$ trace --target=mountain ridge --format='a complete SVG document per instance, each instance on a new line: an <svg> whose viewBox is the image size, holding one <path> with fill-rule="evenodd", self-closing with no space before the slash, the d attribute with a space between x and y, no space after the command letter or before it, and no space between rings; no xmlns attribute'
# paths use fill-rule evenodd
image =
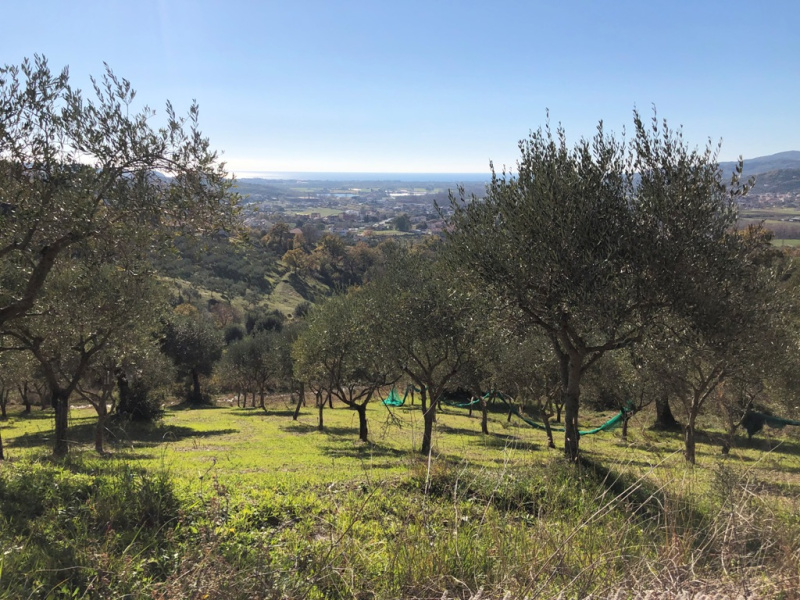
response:
<svg viewBox="0 0 800 600"><path fill-rule="evenodd" d="M800 169L800 151L791 150L764 156L756 157L744 160L743 176L746 178L766 173L788 169ZM737 164L737 161L728 161L719 163L720 168L727 173L732 173Z"/></svg>

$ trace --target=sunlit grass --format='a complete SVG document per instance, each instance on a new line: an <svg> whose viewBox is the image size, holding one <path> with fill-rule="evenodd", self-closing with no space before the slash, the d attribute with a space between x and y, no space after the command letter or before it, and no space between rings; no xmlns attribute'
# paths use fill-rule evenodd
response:
<svg viewBox="0 0 800 600"><path fill-rule="evenodd" d="M800 239L773 239L771 243L774 246L782 247L786 246L789 247L793 247L800 246Z"/></svg>
<svg viewBox="0 0 800 600"><path fill-rule="evenodd" d="M800 216L800 208L792 207L767 207L769 208L758 209L760 208L745 209L740 212L742 218L755 218L760 215L773 215L771 214L786 216Z"/></svg>
<svg viewBox="0 0 800 600"><path fill-rule="evenodd" d="M112 424L108 433L109 454L148 465L163 465L188 485L196 485L212 476L250 487L282 485L310 486L357 478L388 479L404 475L412 463L423 459L416 452L421 440L422 420L418 405L389 409L376 400L368 406L370 443L359 442L357 413L339 405L324 410L324 432L317 431L317 409L310 404L302 408L297 422L292 419L294 408L286 396L275 396L265 412L259 408L239 408L224 400L216 407L203 409L169 408L160 424L144 426L133 423ZM724 460L743 469L756 469L762 478L781 482L783 486L800 489L800 443L795 432L787 430L775 438L769 429L749 448L742 438L726 459L720 454L719 433L710 429L697 448L698 464L692 468L685 465L682 456L682 436L678 433L656 433L647 429L652 417L646 412L630 419L628 439L622 441L620 429L581 438L582 455L597 463L624 469L638 475L659 471L680 472L689 468L702 475ZM432 459L461 462L481 467L532 465L543 464L562 454L562 449L548 449L544 433L532 428L515 418L509 422L505 412L489 412L489 436L480 433L480 414L476 410L471 418L465 409L447 407L438 415ZM30 417L11 410L11 419L1 426L7 455L15 459L48 454L52 440L52 413L35 410ZM93 409L72 408L70 434L73 452L92 454L95 417ZM581 427L591 427L606 421L614 411L595 413L584 410ZM563 444L562 433L555 434L558 447Z"/></svg>
<svg viewBox="0 0 800 600"><path fill-rule="evenodd" d="M369 597L472 598L483 587L486 597L554 597L565 589L575 598L632 585L630 577L674 577L707 569L713 582L722 576L718 566L732 551L746 577L748 565L780 565L781 556L793 557L800 502L800 446L796 432L766 432L751 447L741 441L726 459L721 454L713 421L704 422L695 467L683 461L681 435L650 432L651 414L634 415L625 441L618 430L581 438L584 461L577 469L563 463L561 449L547 449L545 434L498 410L489 414L489 435L480 434L480 413L447 407L438 415L431 457L417 454L423 425L418 405L389 409L376 401L368 407L370 442L358 442L356 413L338 405L324 410L325 431L317 431L317 409L310 404L292 421L293 406L286 395L271 397L266 410L236 407L229 398L219 398L217 407L201 409L170 407L158 425L112 424L106 456L93 453L94 413L85 407L71 410L71 456L63 462L49 460L53 413L39 410L26 417L13 407L9 421L0 424L9 460L0 470L0 494L14 528L0 540L21 550L7 558L0 592L42 598L56 585L67 596L84 594L89 586L102 584L106 597L227 597L352 598L369 589ZM614 412L582 411L582 429L604 423ZM753 555L747 548L764 543L764 554ZM39 519L24 507L34 501ZM65 550L54 556L54 543Z"/></svg>

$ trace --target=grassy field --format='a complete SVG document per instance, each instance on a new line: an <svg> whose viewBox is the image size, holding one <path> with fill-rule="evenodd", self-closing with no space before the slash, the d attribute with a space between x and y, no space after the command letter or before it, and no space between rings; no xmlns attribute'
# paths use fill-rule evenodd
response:
<svg viewBox="0 0 800 600"><path fill-rule="evenodd" d="M800 245L800 222L785 220L791 218L800 218L800 209L783 207L771 207L760 209L749 209L741 211L740 220L740 226L755 225L761 223L774 234L773 245L778 246L795 246Z"/></svg>
<svg viewBox="0 0 800 600"><path fill-rule="evenodd" d="M800 239L782 239L776 238L772 240L772 246L785 247L783 246L789 247L793 247L800 246Z"/></svg>
<svg viewBox="0 0 800 600"><path fill-rule="evenodd" d="M800 442L796 432L768 433L750 446L742 442L724 459L710 421L698 447L698 466L689 467L682 460L680 435L649 432L650 414L635 415L626 441L618 431L583 437L580 445L586 461L578 468L563 465L560 450L547 449L544 434L500 412L490 414L490 435L481 435L479 414L469 417L465 409L446 408L438 419L432 456L417 455L423 423L417 406L389 410L377 402L369 407L370 443L357 442L357 414L339 406L324 411L325 430L317 431L317 409L305 407L295 422L287 396L275 396L265 410L239 408L222 398L214 409L169 409L158 425L116 424L109 429L110 453L100 458L92 452L94 417L90 409L74 408L70 421L74 449L66 463L48 459L53 415L42 411L25 417L14 410L1 427L8 460L0 468L0 499L5 526L0 532L0 544L10 549L0 558L0 597L293 598L543 598L653 589L678 590L690 585L731 594L745 584L776 597L796 587L800 563ZM606 421L613 413L585 413L586 428Z"/></svg>
<svg viewBox="0 0 800 600"><path fill-rule="evenodd" d="M788 207L770 206L772 207L758 208L752 208L741 210L741 218L767 218L772 215L780 217L785 217L800 216L800 209L795 207Z"/></svg>
<svg viewBox="0 0 800 600"><path fill-rule="evenodd" d="M308 216L314 213L318 213L323 217L337 216L343 213L345 209L337 209L325 207L315 207L292 212L294 213L292 214Z"/></svg>

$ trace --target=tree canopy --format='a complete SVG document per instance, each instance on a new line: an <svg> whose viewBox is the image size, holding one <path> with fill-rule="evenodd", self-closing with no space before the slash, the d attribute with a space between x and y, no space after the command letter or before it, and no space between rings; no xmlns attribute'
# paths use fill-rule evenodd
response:
<svg viewBox="0 0 800 600"><path fill-rule="evenodd" d="M229 193L230 181L199 127L197 104L192 104L186 117L180 117L168 101L162 126L154 128L155 111L147 107L136 111L135 93L128 81L117 76L107 67L102 77L92 80L94 94L86 94L70 85L68 68L54 74L45 58L36 55L33 61L25 60L21 65L0 67L0 284L0 324L23 317L33 306L57 260L77 245L92 239L99 257L123 239L136 238L138 248L146 249L163 230L211 231L230 225L237 199Z"/></svg>
<svg viewBox="0 0 800 600"><path fill-rule="evenodd" d="M399 247L387 250L386 264L382 273L364 287L366 310L372 316L374 332L378 341L377 350L387 363L407 376L421 391L424 425L421 452L426 455L432 448L433 425L439 402L446 387L456 376L468 360L477 333L469 317L470 309L468 298L459 288L459 283L451 277L453 273L429 247L418 247L410 251Z"/></svg>
<svg viewBox="0 0 800 600"><path fill-rule="evenodd" d="M601 122L594 137L569 148L563 128L552 131L549 124L521 142L516 174L494 172L485 199L452 197L452 231L448 234L452 262L474 276L479 288L500 297L546 335L559 362L565 408L565 453L572 461L578 458L578 413L581 377L603 354L636 344L664 310L676 311L700 322L704 316L697 310L705 284L739 259L744 238L736 234L737 198L747 191L739 181L740 167L726 184L716 161L716 152L709 146L703 151L689 149L678 132L654 117L649 127L634 111L634 137L629 143L606 133Z"/></svg>
<svg viewBox="0 0 800 600"><path fill-rule="evenodd" d="M369 310L368 298L362 289L354 289L344 296L334 296L310 314L308 326L299 336L293 347L296 378L314 384L357 412L359 416L359 437L361 441L368 441L368 428L366 414L367 405L379 389L397 379L398 368L385 359L379 348L380 341L376 338L377 328L374 319L378 316Z"/></svg>

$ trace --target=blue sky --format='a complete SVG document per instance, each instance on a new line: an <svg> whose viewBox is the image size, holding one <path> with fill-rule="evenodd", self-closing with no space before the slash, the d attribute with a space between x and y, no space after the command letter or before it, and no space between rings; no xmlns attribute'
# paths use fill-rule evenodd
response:
<svg viewBox="0 0 800 600"><path fill-rule="evenodd" d="M633 107L650 116L652 104L673 126L683 125L685 136L693 145L723 139L720 161L800 149L800 2L646 1L405 1L289 0L273 2L137 0L4 2L0 62L12 65L35 53L47 55L52 67L69 65L73 81L88 89L88 75L102 73L104 60L138 90L138 99L161 111L166 99L185 109L194 98L200 103L202 127L232 171L488 172L488 163L513 166L517 157L517 141L544 123L548 108L553 123L562 122L571 140L592 135L600 118L615 133L630 125Z"/></svg>

